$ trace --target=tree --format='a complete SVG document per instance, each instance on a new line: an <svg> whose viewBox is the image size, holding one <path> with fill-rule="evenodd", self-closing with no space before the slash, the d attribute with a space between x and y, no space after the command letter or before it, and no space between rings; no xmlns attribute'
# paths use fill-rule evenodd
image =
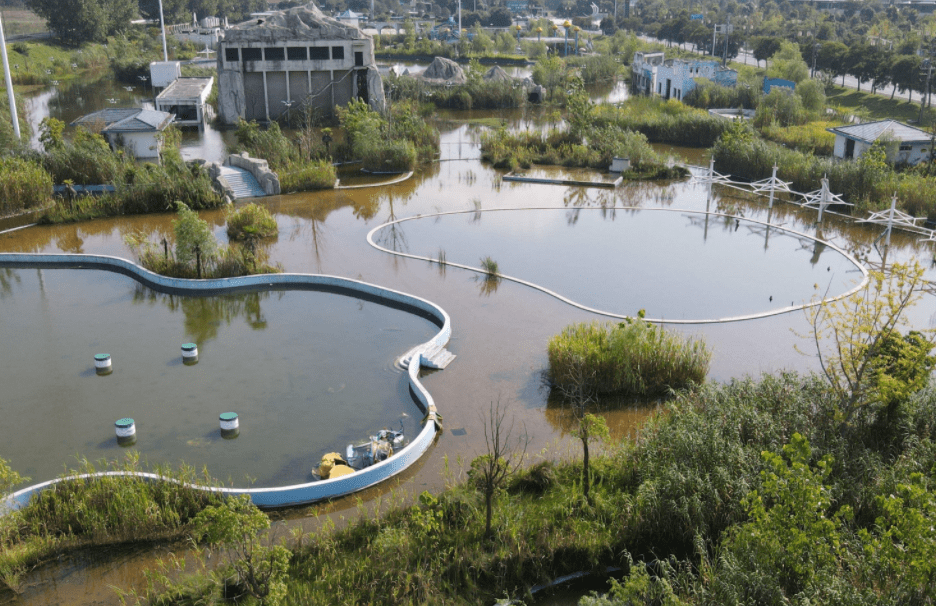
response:
<svg viewBox="0 0 936 606"><path fill-rule="evenodd" d="M189 263L199 256L202 262L208 261L214 257L218 247L218 243L212 232L210 225L199 217L197 212L192 210L182 202L177 202L178 218L172 222L175 236L175 253L177 261L181 263Z"/></svg>
<svg viewBox="0 0 936 606"><path fill-rule="evenodd" d="M233 588L258 600L263 604L272 606L278 604L286 595L286 583L290 553L283 545L263 546L259 533L271 527L269 518L251 503L248 495L228 497L221 505L208 507L198 513L193 522L196 539L222 549L227 559L226 566L221 568L222 585Z"/></svg>
<svg viewBox="0 0 936 606"><path fill-rule="evenodd" d="M526 432L513 439L513 420L509 426L505 425L506 410L498 400L496 404L492 402L486 419L482 418L486 449L486 453L472 460L469 477L483 494L485 503L485 538L491 538L492 534L493 497L504 487L506 483L522 464L528 442L528 438Z"/></svg>
<svg viewBox="0 0 936 606"><path fill-rule="evenodd" d="M780 51L782 39L781 38L769 36L755 38L753 44L753 54L758 64L761 60L765 61L765 68L767 65L767 60L773 57L776 53Z"/></svg>
<svg viewBox="0 0 936 606"><path fill-rule="evenodd" d="M0 497L4 496L11 491L13 487L30 480L30 478L22 476L10 467L7 461L0 457Z"/></svg>
<svg viewBox="0 0 936 606"><path fill-rule="evenodd" d="M894 88L891 96L892 100L896 91L897 90L909 92L909 98L912 102L912 94L919 82L919 76L922 59L916 55L900 55L893 61L891 78Z"/></svg>
<svg viewBox="0 0 936 606"><path fill-rule="evenodd" d="M848 47L844 44L840 42L825 42L821 46L817 55L817 68L835 76L842 76L844 86L844 77L847 73L845 58L848 52Z"/></svg>
<svg viewBox="0 0 936 606"><path fill-rule="evenodd" d="M900 337L899 329L906 324L903 313L918 301L923 280L923 269L918 265L895 264L888 275L877 271L871 272L869 284L859 292L835 301L824 301L806 311L813 333L806 337L813 341L822 372L829 384L836 399L835 416L843 428L857 419L874 417L894 399L904 399L926 383L934 362L929 353L933 346L931 336ZM897 338L902 338L906 343L898 343Z"/></svg>
<svg viewBox="0 0 936 606"><path fill-rule="evenodd" d="M130 21L137 15L137 7L134 0L27 0L27 6L46 21L48 26L64 43L78 45L84 42L105 42L107 37L124 31L130 26Z"/></svg>
<svg viewBox="0 0 936 606"><path fill-rule="evenodd" d="M794 433L789 444L783 447L783 456L767 451L761 454L766 468L761 472L762 486L750 492L743 500L750 520L730 529L721 547L720 570L710 588L715 603L785 603L813 588L818 580L834 573L845 551L842 528L845 521L852 518L852 510L846 505L832 513L832 491L826 484L832 469L832 456L827 454L813 466L809 465L812 453L808 440L799 433Z"/></svg>
<svg viewBox="0 0 936 606"><path fill-rule="evenodd" d="M583 356L573 356L566 368L563 382L553 384L567 405L575 424L572 433L581 443L583 451L582 474L582 493L587 501L591 503L590 488L590 455L589 444L594 441L608 439L608 428L603 417L588 413L589 405L596 406L595 387L595 370L590 370Z"/></svg>
<svg viewBox="0 0 936 606"><path fill-rule="evenodd" d="M500 6L491 10L488 17L488 22L491 27L510 27L513 21L511 12L507 8Z"/></svg>
<svg viewBox="0 0 936 606"><path fill-rule="evenodd" d="M779 51L778 51L771 56L770 63L767 72L768 77L775 78L780 78L792 81L798 84L809 77L809 69L801 54L798 46L789 42L783 42Z"/></svg>

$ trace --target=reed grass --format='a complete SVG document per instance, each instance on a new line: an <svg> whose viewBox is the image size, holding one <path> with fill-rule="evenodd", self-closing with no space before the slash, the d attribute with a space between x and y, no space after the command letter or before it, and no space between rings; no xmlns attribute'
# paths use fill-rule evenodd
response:
<svg viewBox="0 0 936 606"><path fill-rule="evenodd" d="M47 206L51 203L52 189L52 182L49 175L38 162L12 156L2 156L0 160L0 216Z"/></svg>
<svg viewBox="0 0 936 606"><path fill-rule="evenodd" d="M39 493L23 509L0 517L0 580L10 588L16 590L25 571L56 554L80 547L99 546L140 541L165 540L182 536L197 513L207 506L221 502L220 493L191 489L191 483L213 486L218 484L204 471L199 473L193 468L184 465L174 470L166 466L156 466L150 471L170 481L155 481L133 476L102 476L72 479L58 483ZM135 451L130 451L122 461L104 460L94 463L80 458L77 467L65 473L63 477L94 473L100 471L121 472L129 474L146 470Z"/></svg>
<svg viewBox="0 0 936 606"><path fill-rule="evenodd" d="M249 203L235 210L229 210L226 215L227 233L231 240L247 240L275 236L278 232L278 226L274 217L266 208L253 203Z"/></svg>
<svg viewBox="0 0 936 606"><path fill-rule="evenodd" d="M480 262L483 270L485 272L491 277L495 277L499 275L499 268L498 264L494 259L488 256L482 258Z"/></svg>
<svg viewBox="0 0 936 606"><path fill-rule="evenodd" d="M592 124L597 127L613 126L642 133L649 141L696 147L708 147L714 144L730 125L730 121L711 115L706 111L690 107L673 99L667 101L646 97L632 97L626 102L618 106L606 105L598 105L593 109Z"/></svg>
<svg viewBox="0 0 936 606"><path fill-rule="evenodd" d="M762 139L742 125L737 125L734 131L719 140L712 150L718 172L753 181L771 177L773 165L778 165L778 178L790 182L794 191L807 192L819 189L824 176L828 177L830 190L855 205L854 211L881 210L889 206L890 197L897 191L899 209L915 216L936 219L936 182L923 172L908 170L902 171L884 162L875 160L867 153L857 160L841 160L798 151Z"/></svg>
<svg viewBox="0 0 936 606"><path fill-rule="evenodd" d="M672 165L669 159L658 153L649 145L647 138L638 132L623 130L616 126L606 126L588 129L582 137L567 130L552 129L546 133L535 131L512 132L502 129L482 134L481 140L482 158L497 167L511 169L528 168L535 164L587 168L607 171L614 157L630 158L631 168L625 176L634 179L666 179L679 178L689 174L683 167Z"/></svg>
<svg viewBox="0 0 936 606"><path fill-rule="evenodd" d="M673 389L680 389L704 382L712 355L701 338L685 339L678 334L639 319L618 323L584 323L568 326L559 334L551 338L548 345L549 379L556 387L568 389L573 382L584 376L587 381L586 390L596 394L617 394L630 397L645 397L659 395Z"/></svg>

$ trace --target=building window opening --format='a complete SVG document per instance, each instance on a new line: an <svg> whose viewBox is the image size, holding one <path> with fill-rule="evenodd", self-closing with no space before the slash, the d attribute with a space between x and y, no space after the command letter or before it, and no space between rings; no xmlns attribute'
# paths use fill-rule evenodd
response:
<svg viewBox="0 0 936 606"><path fill-rule="evenodd" d="M239 57L239 48L225 48L225 60L228 62L239 62L240 58Z"/></svg>
<svg viewBox="0 0 936 606"><path fill-rule="evenodd" d="M311 60L329 60L329 47L309 47L309 55Z"/></svg>
<svg viewBox="0 0 936 606"><path fill-rule="evenodd" d="M285 49L281 47L268 47L264 49L264 57L266 61L281 61L285 60Z"/></svg>
<svg viewBox="0 0 936 606"><path fill-rule="evenodd" d="M362 52L355 52L354 55L355 66L362 67L364 66L364 53Z"/></svg>
<svg viewBox="0 0 936 606"><path fill-rule="evenodd" d="M291 61L303 61L307 60L307 51L306 47L287 47L287 59Z"/></svg>
<svg viewBox="0 0 936 606"><path fill-rule="evenodd" d="M242 51L243 61L262 61L262 50L259 48L243 48Z"/></svg>
<svg viewBox="0 0 936 606"><path fill-rule="evenodd" d="M332 46L332 60L344 60L344 46Z"/></svg>

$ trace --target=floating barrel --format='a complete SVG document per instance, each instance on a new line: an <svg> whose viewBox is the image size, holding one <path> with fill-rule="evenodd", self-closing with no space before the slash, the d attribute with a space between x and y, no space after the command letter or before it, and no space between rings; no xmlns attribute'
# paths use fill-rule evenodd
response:
<svg viewBox="0 0 936 606"><path fill-rule="evenodd" d="M220 425L220 431L223 438L235 438L239 433L239 421L237 413L231 412L224 412L219 415Z"/></svg>
<svg viewBox="0 0 936 606"><path fill-rule="evenodd" d="M99 354L95 354L94 358L95 362L95 367L97 374L102 375L109 374L112 370L111 354L101 353Z"/></svg>
<svg viewBox="0 0 936 606"><path fill-rule="evenodd" d="M193 364L197 363L198 359L198 351L196 343L186 343L181 346L183 361L186 364Z"/></svg>
<svg viewBox="0 0 936 606"><path fill-rule="evenodd" d="M121 418L115 422L115 427L118 444L123 445L132 445L136 440L136 431L134 419L130 418Z"/></svg>

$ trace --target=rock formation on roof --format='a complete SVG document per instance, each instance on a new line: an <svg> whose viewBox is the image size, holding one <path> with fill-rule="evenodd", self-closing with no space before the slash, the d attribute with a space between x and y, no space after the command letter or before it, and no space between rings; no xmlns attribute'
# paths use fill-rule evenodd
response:
<svg viewBox="0 0 936 606"><path fill-rule="evenodd" d="M431 83L450 84L464 84L467 80L463 70L457 63L449 59L439 57L435 57L433 61L422 75L423 79Z"/></svg>
<svg viewBox="0 0 936 606"><path fill-rule="evenodd" d="M494 66L484 74L483 79L487 81L508 82L514 79L509 75L499 66Z"/></svg>
<svg viewBox="0 0 936 606"><path fill-rule="evenodd" d="M307 5L278 12L271 15L252 19L237 25L225 32L225 39L231 41L246 41L271 42L283 40L350 39L362 39L366 37L358 28L326 16L311 2Z"/></svg>

